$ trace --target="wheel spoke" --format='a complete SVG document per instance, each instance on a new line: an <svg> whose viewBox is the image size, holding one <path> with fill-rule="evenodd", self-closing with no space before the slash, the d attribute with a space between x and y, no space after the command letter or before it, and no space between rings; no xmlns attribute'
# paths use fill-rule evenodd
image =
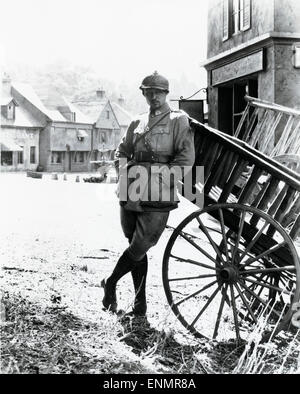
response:
<svg viewBox="0 0 300 394"><path fill-rule="evenodd" d="M293 266L287 266L285 267L268 268L262 269L264 268L256 269L251 269L244 271L240 272L241 275L250 275L258 273L264 273L275 272L288 271L292 271L290 272L296 271L296 268Z"/></svg>
<svg viewBox="0 0 300 394"><path fill-rule="evenodd" d="M221 224L221 228L223 240L225 248L225 252L228 263L230 260L228 252L228 244L226 234L224 220L223 213L220 207L218 210L220 218Z"/></svg>
<svg viewBox="0 0 300 394"><path fill-rule="evenodd" d="M203 249L193 241L186 236L181 232L180 235L193 246L199 251L216 264L218 264L217 260L213 258L210 254Z"/></svg>
<svg viewBox="0 0 300 394"><path fill-rule="evenodd" d="M286 241L280 243L276 245L275 245L269 249L260 254L261 255L255 256L247 260L243 263L243 267L245 267L253 263L254 262L259 260L260 258L265 257L274 252L282 247L286 244Z"/></svg>
<svg viewBox="0 0 300 394"><path fill-rule="evenodd" d="M210 304L215 297L222 286L223 285L219 285L218 287L209 298L206 303L198 314L194 320L191 324L192 328L194 326L197 321L201 316Z"/></svg>
<svg viewBox="0 0 300 394"><path fill-rule="evenodd" d="M203 267L211 270L218 271L219 269L208 265L203 263L198 262L194 260L188 259L184 259L178 256L171 254L170 257L174 258L180 261L195 265Z"/></svg>
<svg viewBox="0 0 300 394"><path fill-rule="evenodd" d="M215 274L205 274L207 275L202 275L191 277L187 277L175 278L169 279L169 282L176 281L190 280L197 279L201 279L206 278L215 277Z"/></svg>
<svg viewBox="0 0 300 394"><path fill-rule="evenodd" d="M240 340L239 324L238 319L236 303L234 295L234 291L233 286L234 285L230 284L230 290L232 303L232 307L234 320L236 335L238 343Z"/></svg>
<svg viewBox="0 0 300 394"><path fill-rule="evenodd" d="M248 287L241 282L239 282L240 286L242 287L254 297L262 304L268 309L272 311L271 312L278 316L276 317L280 317L280 314L273 309L270 305L257 295Z"/></svg>
<svg viewBox="0 0 300 394"><path fill-rule="evenodd" d="M234 285L238 292L243 302L252 318L255 323L257 323L257 320L252 310L248 304L248 303L242 292L237 284Z"/></svg>
<svg viewBox="0 0 300 394"><path fill-rule="evenodd" d="M269 284L266 282L265 281L261 282L255 281L251 279L247 278L245 278L245 280L251 283L260 285L261 286L268 288L272 290L276 290L279 293L283 293L289 295L290 295L290 291L289 293L287 290L279 288L279 287Z"/></svg>
<svg viewBox="0 0 300 394"><path fill-rule="evenodd" d="M198 222L201 229L204 233L210 242L212 246L222 262L223 263L225 263L225 261L224 261L221 253L218 247L215 242L214 242L207 229L204 225L199 217L196 218ZM221 265L216 259L217 264L221 267Z"/></svg>
<svg viewBox="0 0 300 394"><path fill-rule="evenodd" d="M244 210L240 219L239 228L239 230L237 236L237 237L234 248L232 255L232 264L235 264L235 257L239 246L242 233L245 221L246 210L245 212Z"/></svg>
<svg viewBox="0 0 300 394"><path fill-rule="evenodd" d="M225 296L228 288L228 284L227 283L224 290L223 288L221 292L222 294L222 298L220 302L220 306L218 311L216 323L213 335L213 339L215 339L217 337L220 323L223 310L225 302Z"/></svg>
<svg viewBox="0 0 300 394"><path fill-rule="evenodd" d="M200 294L202 292L213 286L213 285L217 283L217 280L214 281L205 286L201 289L192 294L191 294L182 300L181 300L177 303L173 305L178 306L184 302L195 296Z"/></svg>
<svg viewBox="0 0 300 394"><path fill-rule="evenodd" d="M240 259L240 261L241 261L254 245L257 241L265 229L268 225L267 221L258 232L253 239L249 244L243 253Z"/></svg>

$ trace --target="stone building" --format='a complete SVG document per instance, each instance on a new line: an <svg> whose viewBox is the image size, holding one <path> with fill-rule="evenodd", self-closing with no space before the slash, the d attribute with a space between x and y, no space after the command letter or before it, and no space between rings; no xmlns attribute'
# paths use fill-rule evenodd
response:
<svg viewBox="0 0 300 394"><path fill-rule="evenodd" d="M91 170L92 132L93 126L85 116L72 104L60 96L49 91L48 96L41 99L30 85L22 83L12 83L9 78L5 78L2 82L1 107L1 131L0 135L1 149L1 170L8 171L36 170L40 166L45 171L76 172L87 171Z"/></svg>
<svg viewBox="0 0 300 394"><path fill-rule="evenodd" d="M233 135L246 104L243 96L248 95L279 104L294 108L300 108L300 2L296 0L210 0L208 15L208 38L207 61L203 64L208 73L208 94L209 106L208 121L210 125Z"/></svg>
<svg viewBox="0 0 300 394"><path fill-rule="evenodd" d="M89 119L75 106L52 89L47 88L44 92L40 91L39 96L44 106L46 107L49 120L46 127L41 130L40 137L40 163L46 171L67 172L86 172L91 170L92 138L93 126Z"/></svg>
<svg viewBox="0 0 300 394"><path fill-rule="evenodd" d="M39 136L42 129L46 124L46 118L40 113L34 107L30 108L17 93L9 77L5 76L2 81L1 90L1 127L0 131L1 157L1 171L14 171L35 170L39 163Z"/></svg>
<svg viewBox="0 0 300 394"><path fill-rule="evenodd" d="M111 103L106 97L104 89L98 89L92 97L77 98L74 103L88 118L93 125L92 150L92 161L111 160L113 159L115 151L121 139L121 127Z"/></svg>

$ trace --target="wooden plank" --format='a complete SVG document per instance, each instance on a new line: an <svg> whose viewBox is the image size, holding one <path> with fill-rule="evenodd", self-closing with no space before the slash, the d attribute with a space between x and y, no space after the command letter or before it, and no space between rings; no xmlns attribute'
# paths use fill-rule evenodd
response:
<svg viewBox="0 0 300 394"><path fill-rule="evenodd" d="M219 199L219 202L226 202L229 196L232 192L232 190L238 179L244 170L248 163L244 160L240 158L239 157L234 168L223 190Z"/></svg>
<svg viewBox="0 0 300 394"><path fill-rule="evenodd" d="M290 235L290 236L294 241L299 235L300 237L300 215L299 213L292 228L289 235Z"/></svg>
<svg viewBox="0 0 300 394"><path fill-rule="evenodd" d="M212 187L212 186L217 185L217 182L223 172L224 164L226 161L229 153L227 152L224 153L222 149L218 158L213 166L211 171L209 175L208 173L207 176L206 181L204 187L204 194L208 195Z"/></svg>
<svg viewBox="0 0 300 394"><path fill-rule="evenodd" d="M289 116L289 118L281 136L278 142L275 146L271 154L271 156L279 155L282 154L287 153L286 150L286 144L288 140L290 133L291 132L294 120L294 118L293 116Z"/></svg>
<svg viewBox="0 0 300 394"><path fill-rule="evenodd" d="M248 123L247 129L245 135L241 139L247 142L249 138L250 138L252 134L251 132L255 123L256 120L257 122L257 117L259 113L259 109L258 108L254 108L254 110L250 118L249 125Z"/></svg>
<svg viewBox="0 0 300 394"><path fill-rule="evenodd" d="M244 123L247 118L249 112L250 106L249 102L248 102L242 116L237 128L234 134L235 137L237 138L241 138L240 133L244 124Z"/></svg>
<svg viewBox="0 0 300 394"><path fill-rule="evenodd" d="M249 198L250 198L252 193L254 189L257 184L258 179L259 179L263 172L262 170L257 167L254 167L252 171L251 175L246 183L238 200L239 203L243 204L249 202Z"/></svg>
<svg viewBox="0 0 300 394"><path fill-rule="evenodd" d="M220 153L220 145L219 143L215 143L212 148L212 150L209 159L206 163L204 168L205 176L208 177L211 172L213 166L216 160Z"/></svg>
<svg viewBox="0 0 300 394"><path fill-rule="evenodd" d="M269 109L282 112L283 113L285 113L289 115L300 116L300 111L284 106L269 102L265 100L259 99L247 95L243 98L248 102L250 102L253 107L255 107Z"/></svg>
<svg viewBox="0 0 300 394"><path fill-rule="evenodd" d="M247 144L241 140L238 145L232 138L225 137L224 133L220 133L218 130L214 129L206 125L201 128L201 132L209 136L209 135L217 141L224 147L225 151L233 152L238 153L239 157L243 158L251 164L255 164L256 165L271 175L279 179L300 191L300 175L295 173L279 163L263 154Z"/></svg>

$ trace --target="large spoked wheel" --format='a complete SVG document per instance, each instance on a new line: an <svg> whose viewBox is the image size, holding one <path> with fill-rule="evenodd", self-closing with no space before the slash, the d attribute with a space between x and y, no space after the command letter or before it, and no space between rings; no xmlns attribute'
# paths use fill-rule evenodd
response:
<svg viewBox="0 0 300 394"><path fill-rule="evenodd" d="M292 303L300 300L300 271L299 258L292 240L283 228L271 217L262 211L250 206L224 203L212 205L202 210L192 213L174 230L166 247L163 262L163 280L165 292L169 303L176 316L185 327L196 336L219 340L246 340L250 332L255 332L265 340L275 335L289 324L292 316Z"/></svg>

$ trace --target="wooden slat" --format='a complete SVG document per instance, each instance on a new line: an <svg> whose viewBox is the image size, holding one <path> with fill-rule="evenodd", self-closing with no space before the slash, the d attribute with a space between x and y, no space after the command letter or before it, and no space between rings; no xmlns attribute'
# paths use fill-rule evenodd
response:
<svg viewBox="0 0 300 394"><path fill-rule="evenodd" d="M219 143L215 143L212 148L211 153L209 157L209 159L206 163L204 168L205 176L208 177L211 172L213 166L217 158L220 153L220 145Z"/></svg>
<svg viewBox="0 0 300 394"><path fill-rule="evenodd" d="M269 117L269 113L265 110L263 110L261 116L260 120L259 118L255 129L252 134L250 140L246 142L251 146L255 146L262 131Z"/></svg>
<svg viewBox="0 0 300 394"><path fill-rule="evenodd" d="M258 108L254 108L254 110L250 118L248 126L245 134L242 139L243 140L247 142L250 137L252 134L251 132L255 123L256 120L259 113L259 109Z"/></svg>
<svg viewBox="0 0 300 394"><path fill-rule="evenodd" d="M263 172L262 170L257 167L254 167L252 171L251 175L246 183L238 200L238 202L242 204L245 203L249 202L249 198L250 198L253 191L257 184L258 179L259 179Z"/></svg>
<svg viewBox="0 0 300 394"><path fill-rule="evenodd" d="M296 236L300 236L300 215L299 213L292 228L289 235L290 235L290 237L294 240L298 237Z"/></svg>
<svg viewBox="0 0 300 394"><path fill-rule="evenodd" d="M210 174L206 174L208 175L205 183L204 189L204 193L207 194L209 193L212 187L212 186L216 185L218 180L223 173L223 168L229 154L229 152L224 152L224 148L220 153L219 157L218 158L213 166L211 171Z"/></svg>
<svg viewBox="0 0 300 394"><path fill-rule="evenodd" d="M244 170L248 163L244 160L240 158L239 157L234 168L223 190L219 199L219 202L226 202L228 198L232 191L232 190L238 179Z"/></svg>
<svg viewBox="0 0 300 394"><path fill-rule="evenodd" d="M274 148L271 154L271 156L273 156L284 153L288 153L286 151L286 146L285 146L287 142L291 132L293 126L294 118L293 116L289 116L289 118L280 138L278 142Z"/></svg>
<svg viewBox="0 0 300 394"><path fill-rule="evenodd" d="M241 131L249 112L250 107L250 103L248 102L242 116L237 128L234 134L235 137L238 138L244 139L243 136L240 135Z"/></svg>
<svg viewBox="0 0 300 394"><path fill-rule="evenodd" d="M295 196L296 191L290 187L288 187L284 198L281 203L274 217L274 219L280 223L281 223L287 210L290 206L292 203Z"/></svg>

